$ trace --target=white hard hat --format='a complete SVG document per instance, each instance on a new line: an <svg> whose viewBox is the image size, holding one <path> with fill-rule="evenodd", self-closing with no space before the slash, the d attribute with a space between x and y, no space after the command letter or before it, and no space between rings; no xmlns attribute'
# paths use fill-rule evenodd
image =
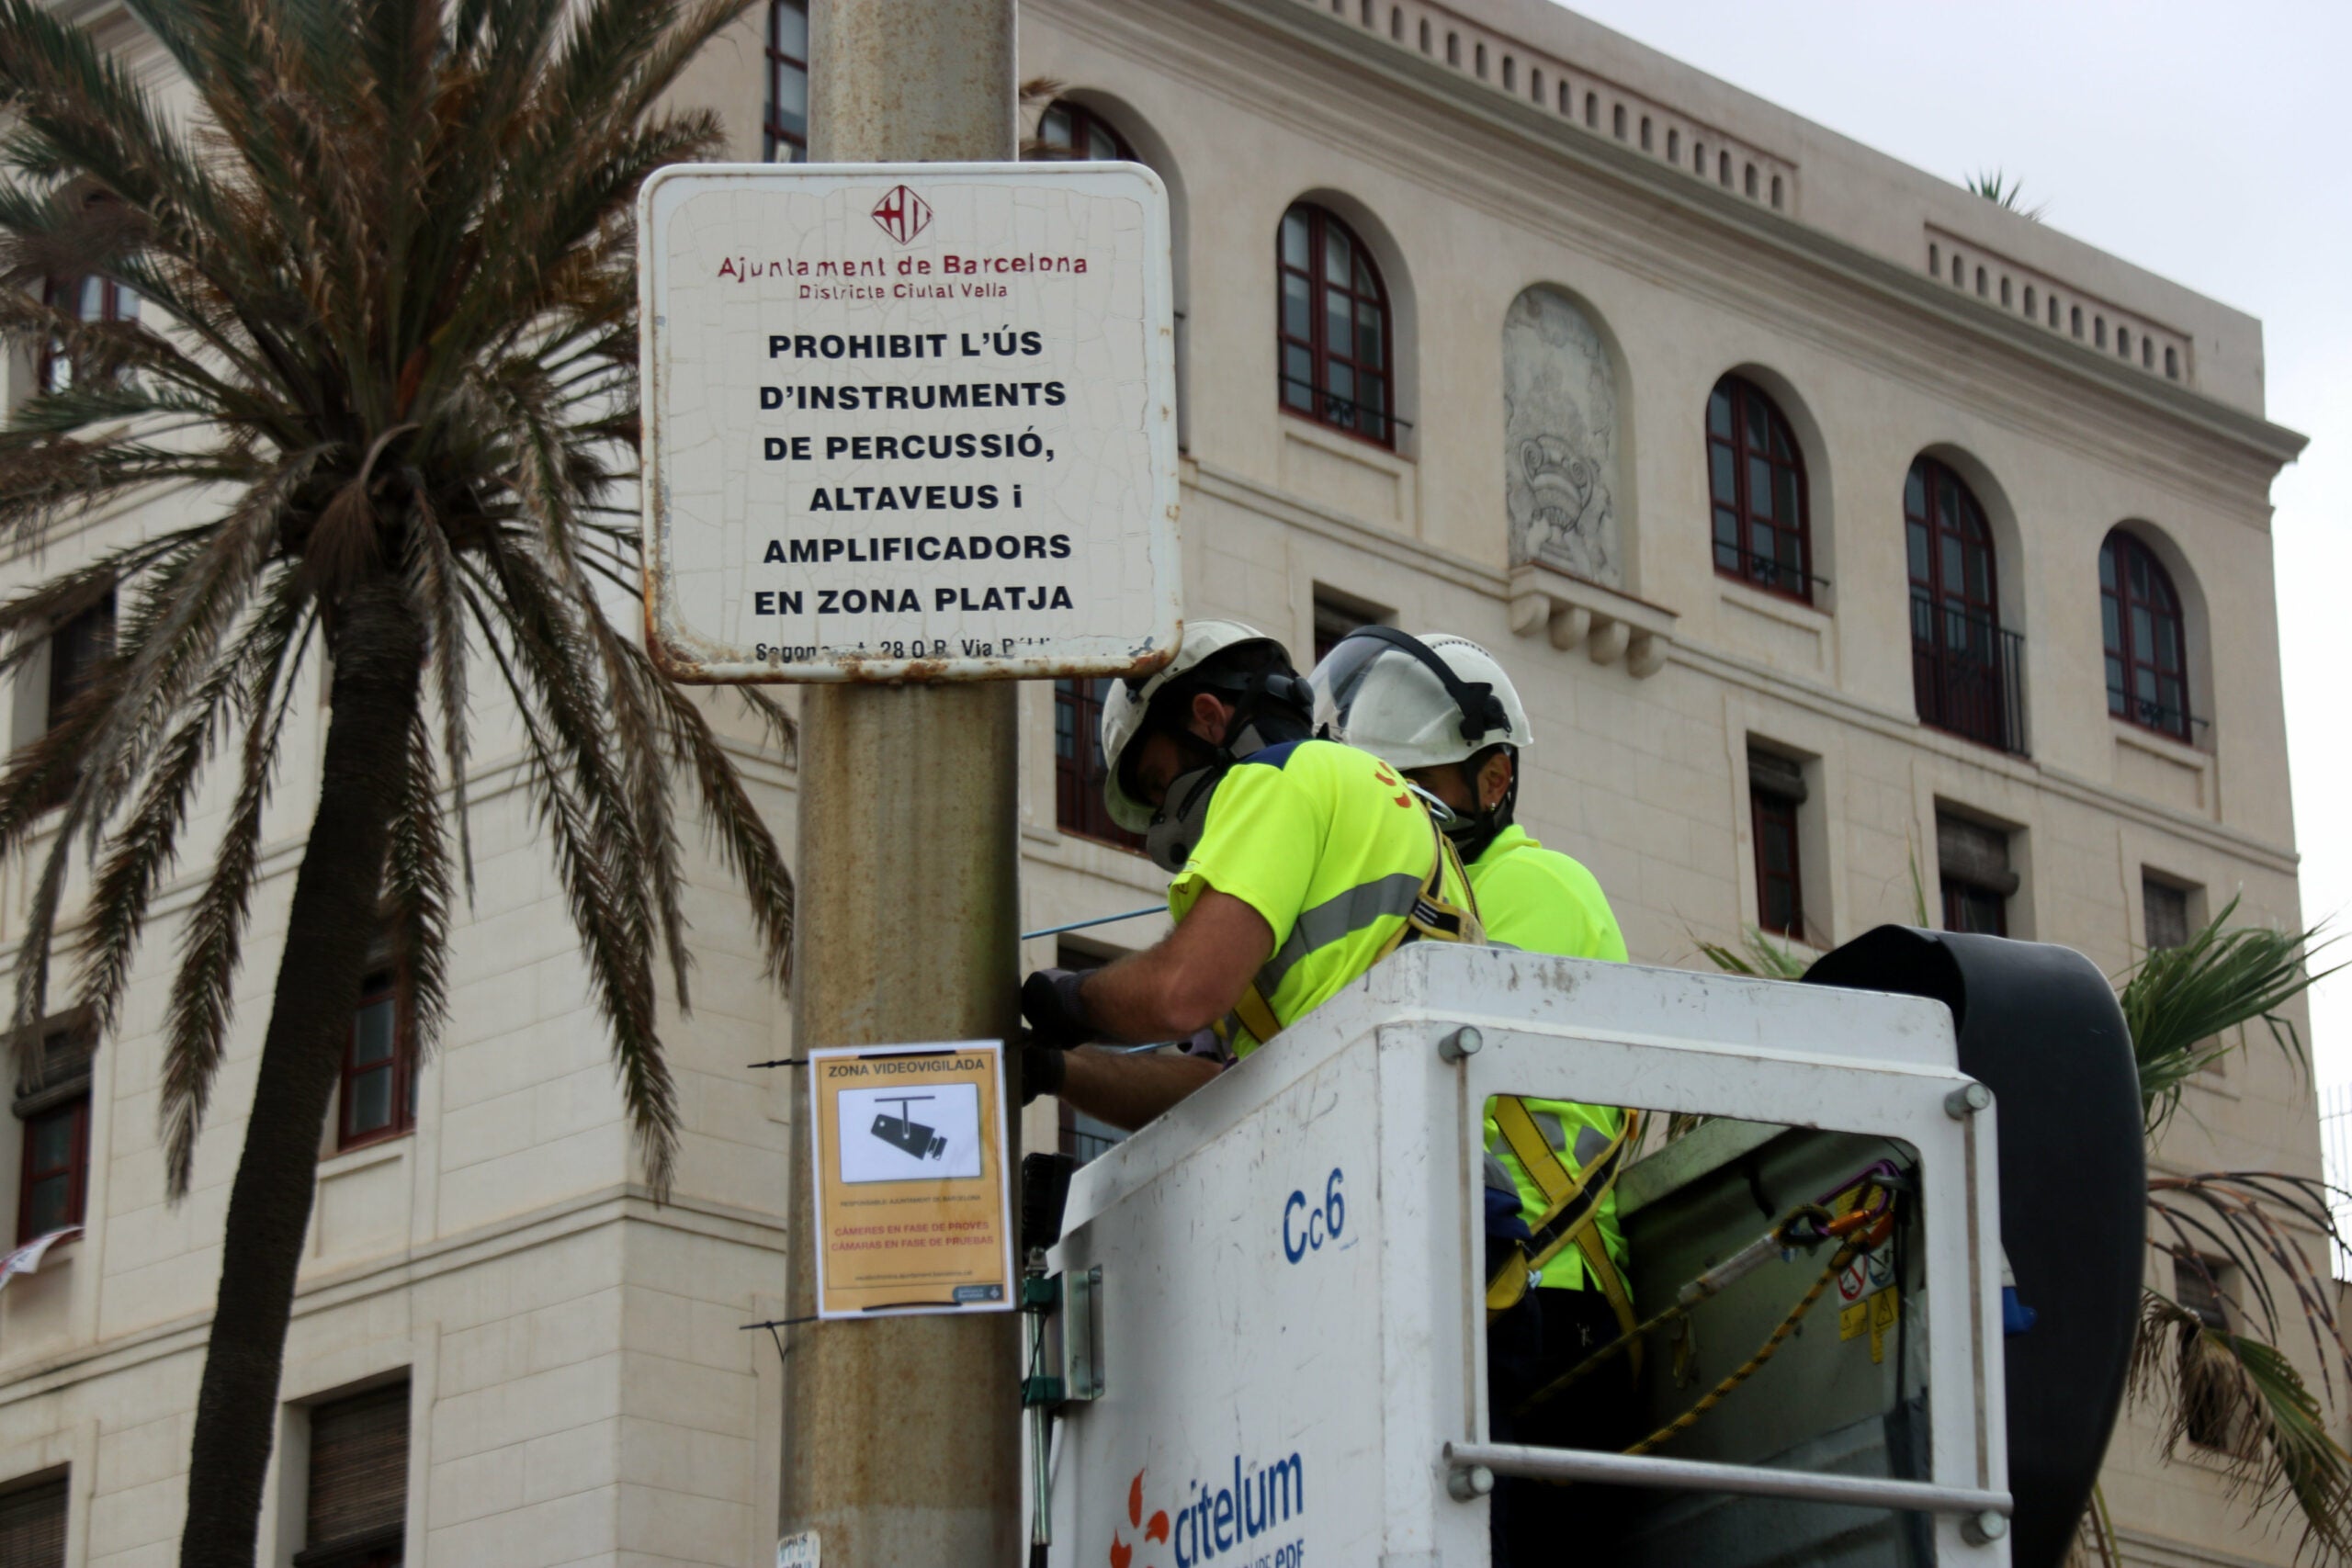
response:
<svg viewBox="0 0 2352 1568"><path fill-rule="evenodd" d="M1161 691L1193 671L1212 657L1250 643L1265 643L1288 656L1279 642L1252 627L1235 621L1209 619L1193 622L1184 626L1179 650L1170 662L1147 678L1114 680L1104 701L1101 738L1105 764L1104 798L1113 819L1130 831L1142 832L1150 828L1155 813L1152 807L1128 794L1122 783L1123 754L1141 737L1151 703Z"/></svg>
<svg viewBox="0 0 2352 1568"><path fill-rule="evenodd" d="M1316 733L1373 753L1396 768L1409 770L1462 761L1495 744L1527 748L1534 740L1522 702L1499 663L1485 649L1463 637L1440 634L1419 638L1387 626L1359 627L1340 641L1308 677L1315 694Z"/></svg>

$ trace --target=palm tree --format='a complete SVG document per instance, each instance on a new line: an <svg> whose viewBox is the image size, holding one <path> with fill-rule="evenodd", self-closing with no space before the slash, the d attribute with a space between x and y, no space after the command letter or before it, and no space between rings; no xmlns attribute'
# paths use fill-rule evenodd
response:
<svg viewBox="0 0 2352 1568"><path fill-rule="evenodd" d="M1 0L0 335L71 369L23 401L0 434L0 537L32 546L60 519L161 496L141 535L0 604L1 669L18 667L51 626L119 594L120 635L90 684L0 776L0 855L55 825L17 961L18 1031L43 1016L68 860L77 842L94 864L89 906L71 937L74 987L105 1032L116 1023L150 901L176 862L193 795L224 747L233 754L234 805L181 938L169 997L161 1116L172 1194L181 1196L222 1054L279 744L314 650L331 671L322 784L295 882L251 1113L227 1211L222 1269L193 1436L183 1564L249 1565L320 1140L371 944L390 936L426 1044L441 1021L451 904L472 875L466 822L469 689L482 665L512 705L535 813L575 924L650 1187L667 1190L677 1117L656 1022L657 967L685 1003L688 956L672 781L682 773L746 896L773 974L786 977L792 913L789 874L700 704L660 676L613 613L641 589L632 502L638 411L632 198L648 172L718 144L712 116L655 112L656 100L745 0L128 0L187 89L192 108L173 108L88 32L29 0ZM58 276L100 276L142 301L136 320L86 321L34 286ZM786 716L745 690L767 741L790 746Z"/></svg>
<svg viewBox="0 0 2352 1568"><path fill-rule="evenodd" d="M1973 173L1966 177L1965 187L1969 192L2030 220L2040 221L2049 209L2046 202L2029 208L2022 206L2023 191L2021 180L1996 169Z"/></svg>
<svg viewBox="0 0 2352 1568"><path fill-rule="evenodd" d="M2229 1492L2255 1516L2289 1511L2300 1517L2306 1545L2337 1560L2352 1554L2352 1459L2328 1432L2324 1399L2333 1401L2339 1374L2352 1393L2352 1356L2337 1317L2325 1248L2343 1246L2325 1182L2277 1171L2227 1171L2173 1176L2152 1172L2148 1181L2151 1235L2202 1288L2196 1306L2146 1285L2131 1381L2132 1398L2158 1411L2167 1460L2190 1444L2224 1466ZM2117 996L2132 1036L2151 1150L2178 1108L2184 1086L2247 1045L2251 1026L2260 1022L2272 1043L2308 1070L2301 1033L2280 1010L2318 980L2307 960L2326 945L2313 931L2291 932L2232 925L2235 898L2179 946L2150 951L2123 974ZM1751 925L1736 947L1701 941L1699 950L1719 969L1761 978L1801 979L1809 963ZM2120 1560L2101 1496L2082 1521L2075 1562L2112 1564ZM2322 1386L2315 1392L2280 1348L2299 1318L2314 1351ZM2248 1304L2231 1309L2214 1273L2216 1258L2247 1281ZM2293 1236L2298 1227L2323 1239L2317 1259ZM1920 925L1928 922L1916 863L1912 876Z"/></svg>

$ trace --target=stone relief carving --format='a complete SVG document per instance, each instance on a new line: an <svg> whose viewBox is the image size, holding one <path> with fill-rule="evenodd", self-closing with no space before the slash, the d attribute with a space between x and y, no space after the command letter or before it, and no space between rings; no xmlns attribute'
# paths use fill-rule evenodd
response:
<svg viewBox="0 0 2352 1568"><path fill-rule="evenodd" d="M1539 560L1612 588L1623 586L1619 520L1614 506L1619 486L1619 412L1608 352L1593 324L1569 299L1555 290L1537 286L1521 292L1507 312L1503 334L1505 385L1507 500L1512 564Z"/></svg>

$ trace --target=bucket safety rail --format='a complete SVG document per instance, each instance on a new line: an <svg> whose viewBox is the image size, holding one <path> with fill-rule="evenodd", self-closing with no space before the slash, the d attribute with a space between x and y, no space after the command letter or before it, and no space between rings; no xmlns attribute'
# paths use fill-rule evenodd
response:
<svg viewBox="0 0 2352 1568"><path fill-rule="evenodd" d="M1651 1489L1702 1491L1962 1516L1962 1532L1976 1545L2005 1536L2014 1503L2009 1493L1940 1485L1920 1482L1781 1470L1768 1467L1508 1444L1447 1442L1442 1456L1450 1471L1450 1487L1457 1495L1475 1496L1491 1491L1497 1474L1555 1481L1597 1483Z"/></svg>

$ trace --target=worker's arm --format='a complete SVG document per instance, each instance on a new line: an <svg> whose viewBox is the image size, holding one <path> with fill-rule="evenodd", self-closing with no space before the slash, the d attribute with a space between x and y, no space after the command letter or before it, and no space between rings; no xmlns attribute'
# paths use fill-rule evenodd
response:
<svg viewBox="0 0 2352 1568"><path fill-rule="evenodd" d="M1154 946L1087 975L1080 989L1086 1019L1100 1038L1142 1043L1185 1038L1226 1016L1273 950L1273 932L1266 919L1248 902L1211 888L1204 890L1173 931Z"/></svg>
<svg viewBox="0 0 2352 1568"><path fill-rule="evenodd" d="M1078 1110L1120 1129L1135 1131L1218 1075L1219 1066L1210 1059L1170 1052L1133 1055L1092 1047L1081 1047L1067 1054L1059 1098Z"/></svg>
<svg viewBox="0 0 2352 1568"><path fill-rule="evenodd" d="M1272 949L1272 929L1257 910L1240 898L1205 889L1169 936L1151 948L1087 975L1042 984L1046 976L1034 976L1023 995L1031 1023L1045 1035L1084 1030L1096 1037L1145 1043L1188 1037L1228 1012ZM1131 1131L1167 1110L1216 1075L1218 1066L1204 1059L1172 1054L1146 1055L1080 1049L1057 1059L1048 1089L1083 1112Z"/></svg>

